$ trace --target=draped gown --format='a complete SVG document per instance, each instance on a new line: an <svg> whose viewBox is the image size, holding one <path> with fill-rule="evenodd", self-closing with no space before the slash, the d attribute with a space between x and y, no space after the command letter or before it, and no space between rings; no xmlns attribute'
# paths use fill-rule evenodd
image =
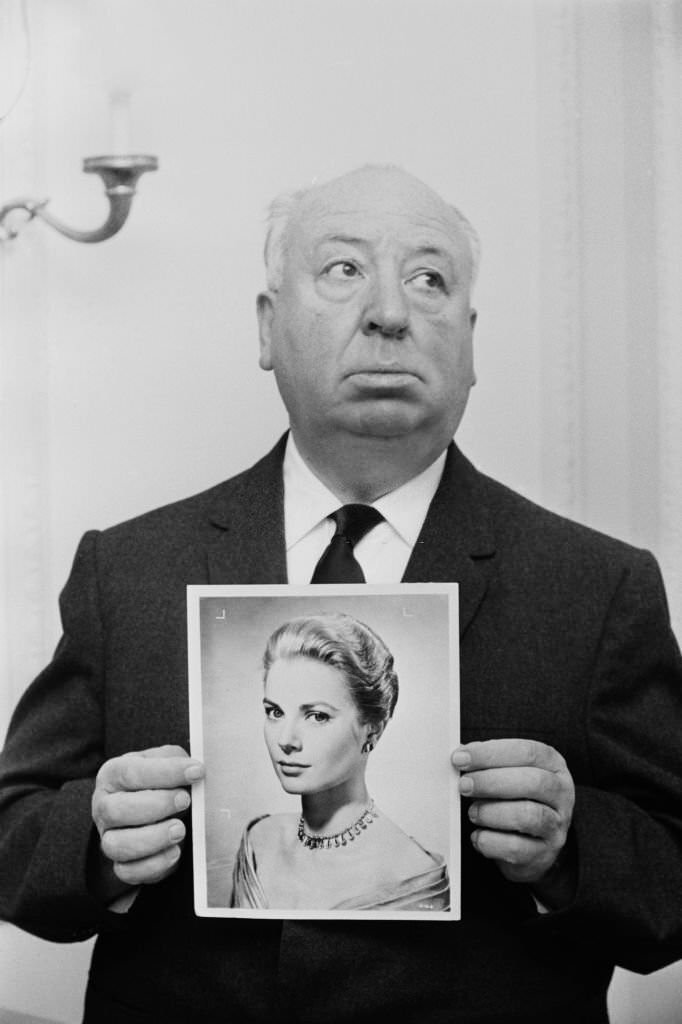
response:
<svg viewBox="0 0 682 1024"><path fill-rule="evenodd" d="M378 886L347 899L341 899L327 909L333 910L348 910L443 911L449 909L449 880L447 866L443 857L425 850L434 865L418 874ZM232 907L237 908L271 909L259 876L251 836L252 827L269 815L264 815L252 820L245 828L237 855L233 875Z"/></svg>

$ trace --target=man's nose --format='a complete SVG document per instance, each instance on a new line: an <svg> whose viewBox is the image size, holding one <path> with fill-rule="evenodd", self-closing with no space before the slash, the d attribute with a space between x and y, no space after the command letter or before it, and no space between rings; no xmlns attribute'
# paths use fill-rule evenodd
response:
<svg viewBox="0 0 682 1024"><path fill-rule="evenodd" d="M393 273L386 272L377 276L370 284L366 306L363 318L363 334L368 335L378 334L399 339L406 335L409 321L409 310L403 284L399 277Z"/></svg>

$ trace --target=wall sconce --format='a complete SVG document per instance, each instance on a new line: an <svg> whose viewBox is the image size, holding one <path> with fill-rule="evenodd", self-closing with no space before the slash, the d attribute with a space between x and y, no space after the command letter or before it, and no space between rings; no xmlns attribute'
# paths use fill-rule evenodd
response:
<svg viewBox="0 0 682 1024"><path fill-rule="evenodd" d="M158 169L158 158L147 155L130 155L126 156L105 156L84 158L83 171L87 173L97 173L102 178L109 203L109 213L104 223L97 229L85 231L70 228L45 209L49 200L36 200L24 198L13 200L0 208L0 241L14 238L19 233L15 227L4 227L5 219L16 210L22 210L28 214L28 220L38 217L63 235L76 241L90 243L103 241L111 237L121 229L128 217L139 177L145 172Z"/></svg>

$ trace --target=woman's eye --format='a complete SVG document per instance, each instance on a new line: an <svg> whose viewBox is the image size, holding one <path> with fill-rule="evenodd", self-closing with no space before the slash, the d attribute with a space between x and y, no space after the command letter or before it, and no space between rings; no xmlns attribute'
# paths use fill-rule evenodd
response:
<svg viewBox="0 0 682 1024"><path fill-rule="evenodd" d="M428 292L445 290L445 283L441 274L434 271L424 271L417 274L410 279L410 283L422 291Z"/></svg>
<svg viewBox="0 0 682 1024"><path fill-rule="evenodd" d="M283 713L280 708L272 706L265 706L264 710L266 718L271 719L277 719L281 717Z"/></svg>
<svg viewBox="0 0 682 1024"><path fill-rule="evenodd" d="M330 717L328 714L320 711L315 711L310 713L309 717L314 721L318 723L323 723L329 721Z"/></svg>

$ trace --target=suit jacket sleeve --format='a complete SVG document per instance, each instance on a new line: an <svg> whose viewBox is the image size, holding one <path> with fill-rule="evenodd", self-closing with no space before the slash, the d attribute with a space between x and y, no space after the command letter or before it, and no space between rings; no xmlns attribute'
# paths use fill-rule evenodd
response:
<svg viewBox="0 0 682 1024"><path fill-rule="evenodd" d="M103 760L102 658L102 627L98 603L96 570L96 532L84 536L76 555L72 572L60 600L64 633L52 661L28 689L16 709L0 759L0 916L42 937L56 941L82 940L103 927L121 927L120 915L111 914L94 899L87 888L87 864L97 839L91 817L91 801L96 773Z"/></svg>
<svg viewBox="0 0 682 1024"><path fill-rule="evenodd" d="M682 659L670 626L666 598L657 564L647 552L637 552L633 563L623 573L608 612L595 665L586 713L591 765L587 785L578 780L572 831L578 858L578 884L575 903L536 922L538 927L577 930L586 942L628 969L643 972L654 970L682 956L682 733Z"/></svg>

